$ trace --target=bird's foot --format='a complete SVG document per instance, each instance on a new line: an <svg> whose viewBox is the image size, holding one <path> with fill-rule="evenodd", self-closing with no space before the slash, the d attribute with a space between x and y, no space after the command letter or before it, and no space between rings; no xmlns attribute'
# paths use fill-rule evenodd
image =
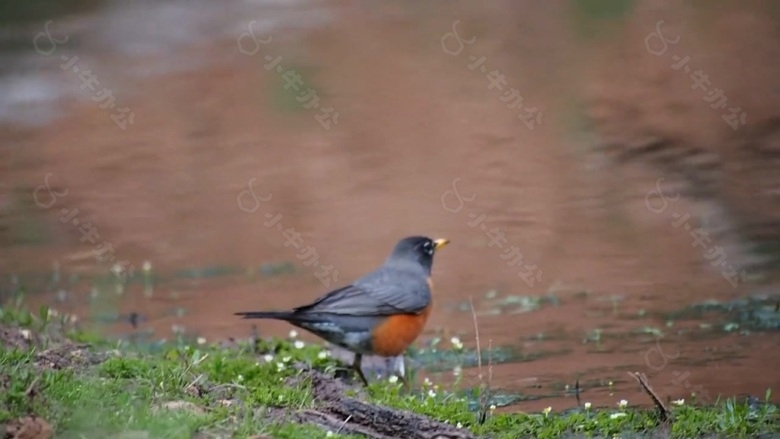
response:
<svg viewBox="0 0 780 439"><path fill-rule="evenodd" d="M369 387L369 384L366 378L363 373L360 369L356 369L356 373L365 387Z"/></svg>
<svg viewBox="0 0 780 439"><path fill-rule="evenodd" d="M365 376L362 371L361 365L362 361L362 355L360 354L356 354L355 357L353 364L353 368L360 379L363 383L365 387L369 386L368 382Z"/></svg>
<svg viewBox="0 0 780 439"><path fill-rule="evenodd" d="M401 380L402 385L402 389L407 393L411 393L412 391L412 387L410 381L405 377L401 375L397 375L397 376L400 382Z"/></svg>

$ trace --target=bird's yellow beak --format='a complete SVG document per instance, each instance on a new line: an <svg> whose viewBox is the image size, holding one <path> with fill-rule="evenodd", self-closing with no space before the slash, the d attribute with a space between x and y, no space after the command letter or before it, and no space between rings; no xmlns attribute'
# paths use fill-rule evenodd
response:
<svg viewBox="0 0 780 439"><path fill-rule="evenodd" d="M433 241L434 243L434 249L437 250L438 250L447 245L450 241L446 239L438 239Z"/></svg>

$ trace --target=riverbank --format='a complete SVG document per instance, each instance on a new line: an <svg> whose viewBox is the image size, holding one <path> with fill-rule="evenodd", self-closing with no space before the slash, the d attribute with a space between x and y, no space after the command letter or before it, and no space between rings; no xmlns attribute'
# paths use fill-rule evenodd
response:
<svg viewBox="0 0 780 439"><path fill-rule="evenodd" d="M1 437L24 439L105 437L110 438L317 438L334 437L403 438L632 437L776 437L780 432L778 406L768 403L769 394L743 400L728 399L711 406L697 406L694 400L664 402L660 396L655 409L636 409L616 394L614 407L596 407L584 400L572 411L526 413L513 406L511 413L488 405L489 367L484 364L482 386L465 390L458 385L442 386L427 381L414 381L409 392L394 378L374 378L368 390L353 381L351 373L324 346L304 343L293 333L287 338L258 339L216 344L181 339L157 345L157 349L139 349L126 343L99 339L79 329L71 317L43 308L34 314L13 303L0 308L0 426Z"/></svg>

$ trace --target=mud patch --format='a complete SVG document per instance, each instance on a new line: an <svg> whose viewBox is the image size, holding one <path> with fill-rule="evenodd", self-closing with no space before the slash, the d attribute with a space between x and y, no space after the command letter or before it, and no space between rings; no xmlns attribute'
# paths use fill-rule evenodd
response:
<svg viewBox="0 0 780 439"><path fill-rule="evenodd" d="M184 388L185 392L189 395L195 398L203 398L209 401L210 406L218 405L225 406L230 406L242 403L235 396L238 387L231 384L217 384L212 382L204 375L200 375L191 383Z"/></svg>
<svg viewBox="0 0 780 439"><path fill-rule="evenodd" d="M108 359L110 355L102 352L98 353L92 352L87 349L91 346L87 344L77 344L67 343L46 350L36 355L35 359L35 363L37 367L59 370L65 369L76 370L82 370L88 367L99 364Z"/></svg>
<svg viewBox="0 0 780 439"><path fill-rule="evenodd" d="M52 337L47 334L35 332L31 330L7 325L0 325L0 344L4 349L25 351L32 349L40 349L40 352L35 353L33 359L35 366L39 368L59 370L68 369L77 371L101 363L111 356L107 352L93 352L88 349L91 345L86 343L78 344L61 337ZM52 339L61 340L55 343Z"/></svg>
<svg viewBox="0 0 780 439"><path fill-rule="evenodd" d="M20 412L30 414L34 403L45 402L42 395L43 387L38 373L44 369L81 371L108 358L109 354L89 352L89 344L76 344L57 335L52 335L10 325L0 325L0 348L9 351L31 352L32 354L23 362L33 365L35 369L29 369L23 377L30 378L25 382L19 382L20 376L11 376L8 368L0 372L0 395L4 395L4 401L0 403L0 412L10 413L10 404L21 403L28 408ZM15 419L0 426L0 439L46 439L54 437L54 428L43 418L33 415L29 415ZM54 339L65 341L55 343Z"/></svg>
<svg viewBox="0 0 780 439"><path fill-rule="evenodd" d="M33 416L28 416L11 421L0 428L0 439L51 439L54 435L54 430L52 426L42 418Z"/></svg>
<svg viewBox="0 0 780 439"><path fill-rule="evenodd" d="M6 326L0 326L0 344L6 349L15 349L26 350L31 348L33 344L32 335L30 331L19 328Z"/></svg>

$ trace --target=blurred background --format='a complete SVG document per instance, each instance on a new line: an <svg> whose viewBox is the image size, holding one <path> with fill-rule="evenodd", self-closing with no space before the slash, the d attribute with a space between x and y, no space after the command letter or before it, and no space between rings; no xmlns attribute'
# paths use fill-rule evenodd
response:
<svg viewBox="0 0 780 439"><path fill-rule="evenodd" d="M20 298L33 307L47 305L76 316L83 327L143 345L179 338L219 343L251 336L252 324L232 316L234 311L289 307L304 303L378 266L399 238L417 233L453 241L435 260L436 308L414 352L414 363L436 382L452 382L454 369L463 368L463 386L477 386L472 299L483 349L492 346L493 387L511 409L572 408L577 380L584 400L611 406L627 394L632 405L651 404L626 371L644 371L662 397L713 402L719 396L763 396L767 388L780 391L779 361L780 171L780 5L768 1L597 0L585 1L319 1L34 0L0 3L0 291L4 304ZM262 336L288 337L289 324L260 321L254 331ZM455 336L467 347L463 355L446 356Z"/></svg>

